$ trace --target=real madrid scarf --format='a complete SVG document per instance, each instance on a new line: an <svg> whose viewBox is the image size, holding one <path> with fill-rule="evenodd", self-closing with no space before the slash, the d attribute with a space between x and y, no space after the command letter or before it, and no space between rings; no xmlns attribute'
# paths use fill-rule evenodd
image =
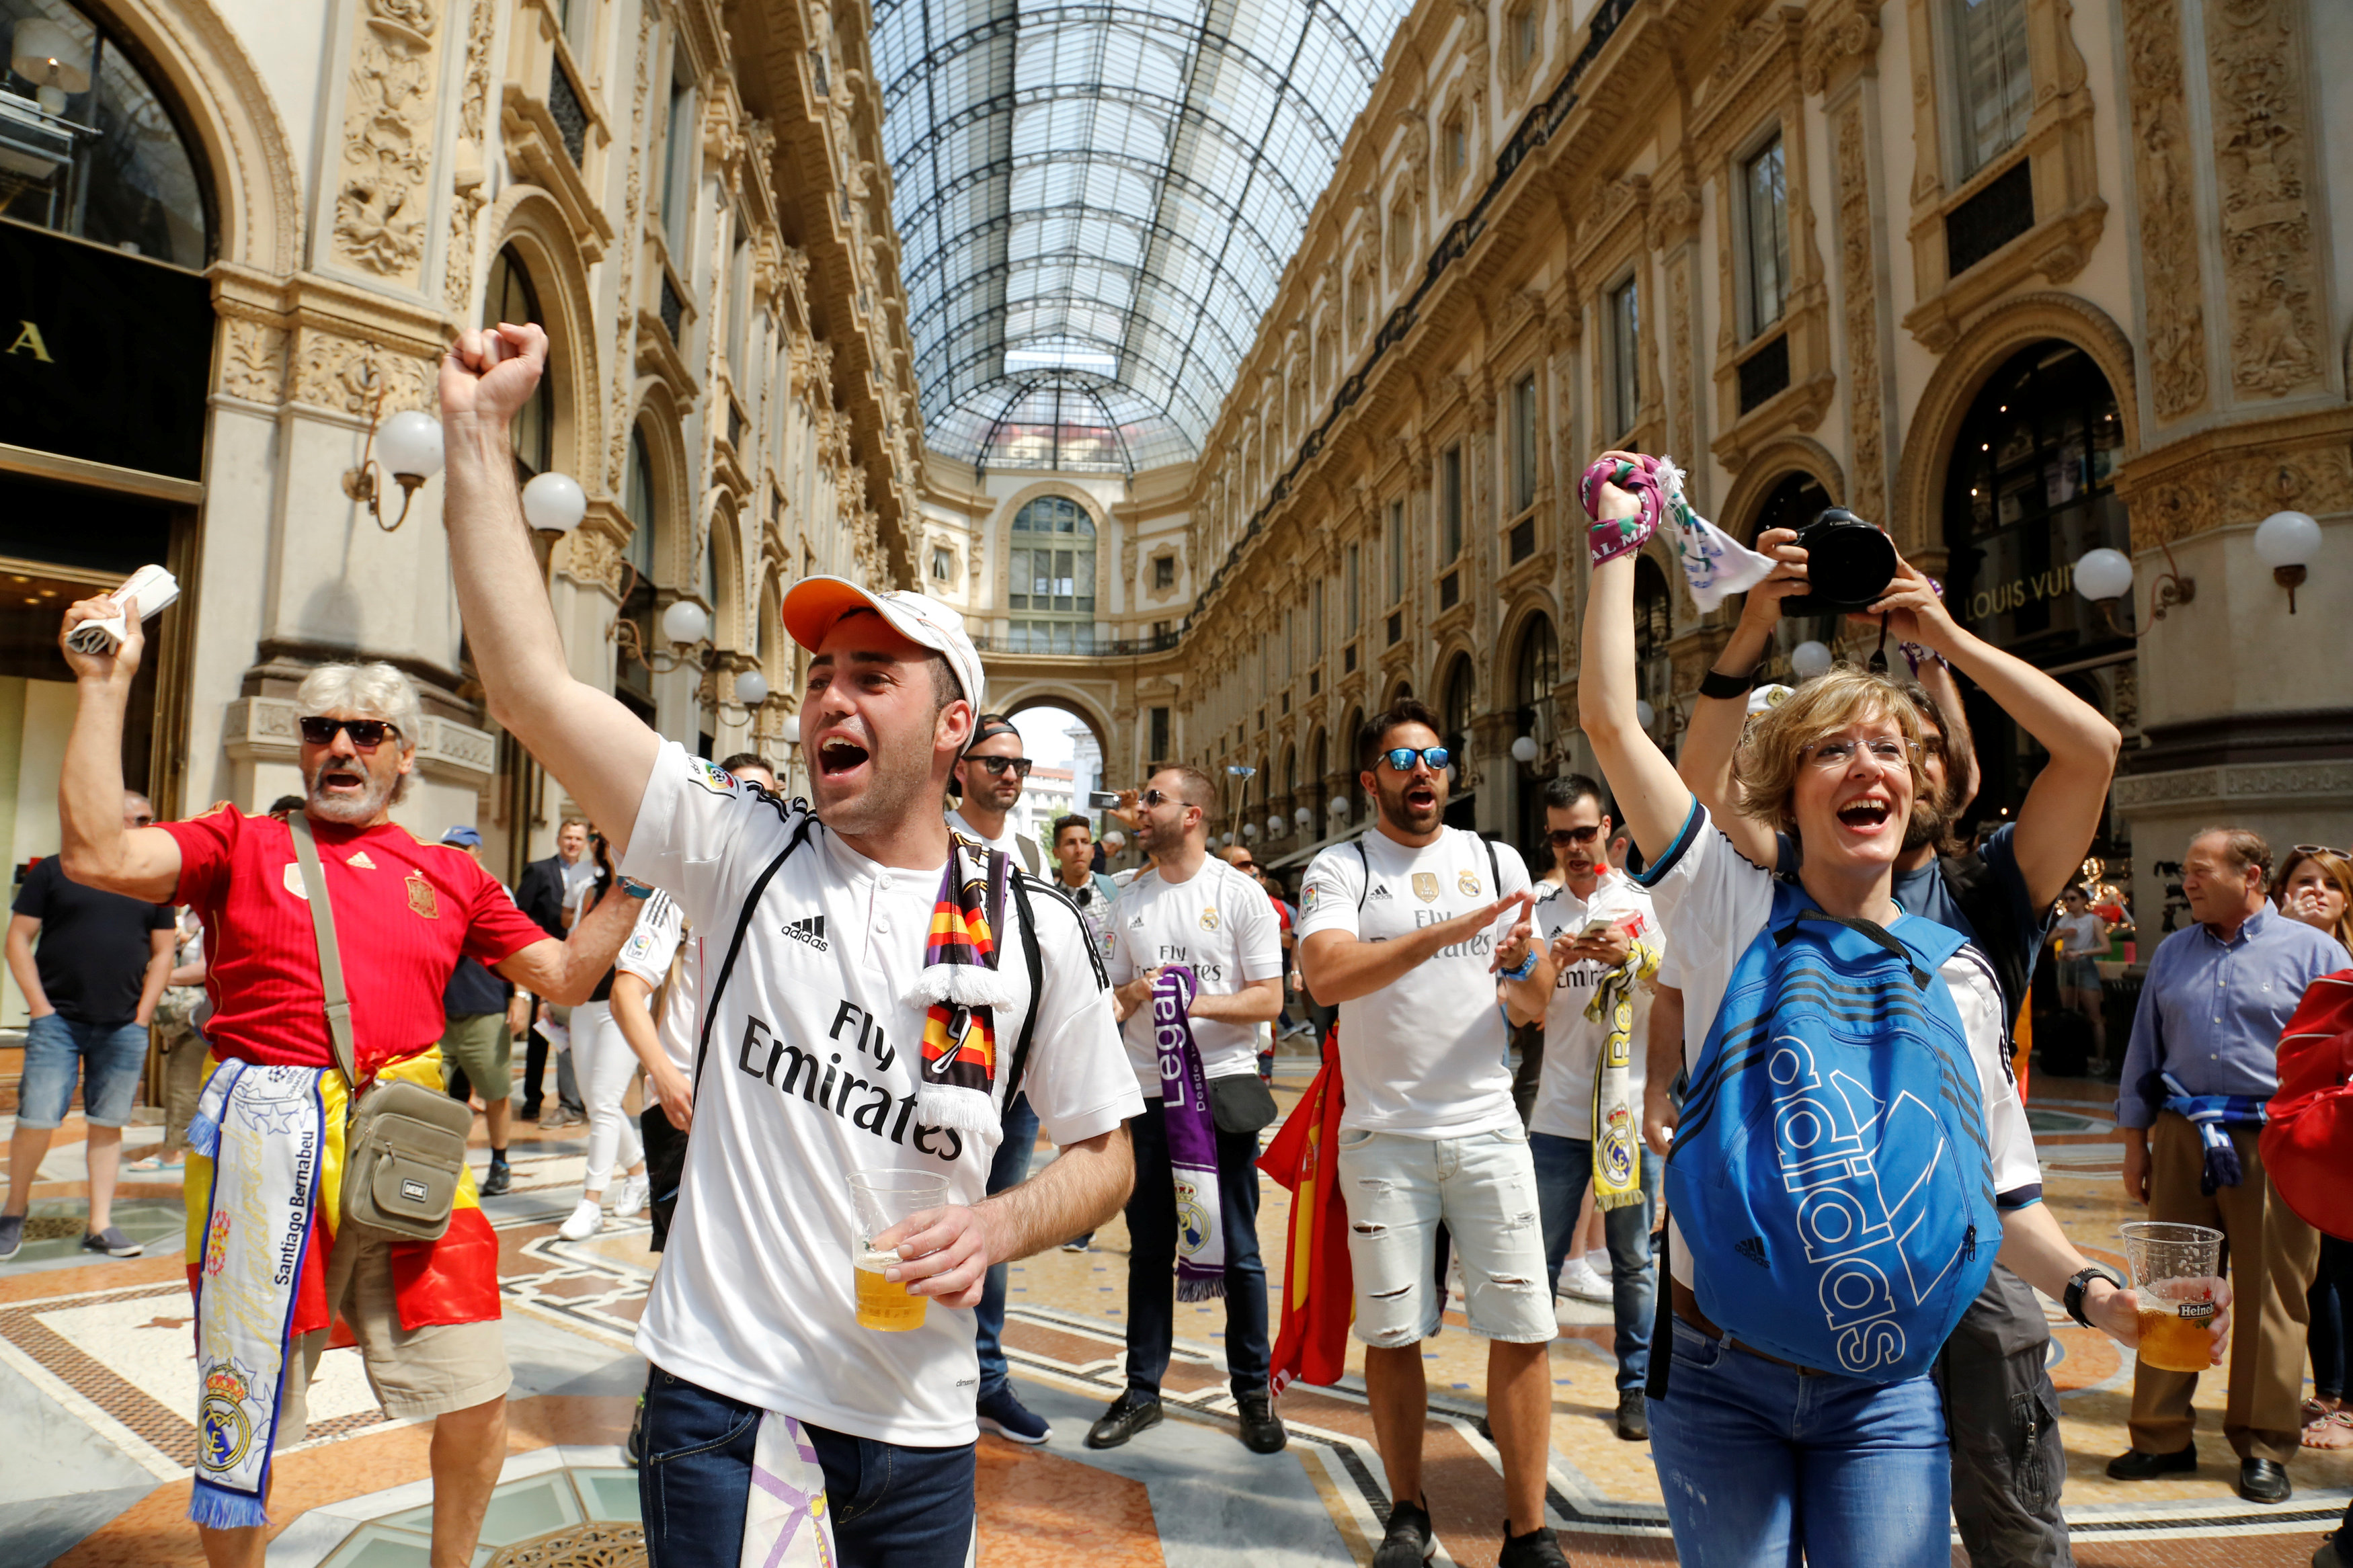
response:
<svg viewBox="0 0 2353 1568"><path fill-rule="evenodd" d="M1626 961L1602 977L1585 1010L1587 1019L1606 1023L1605 1042L1598 1054L1592 1107L1592 1179L1595 1208L1605 1211L1641 1202L1641 1106L1632 1094L1631 1040L1634 986L1656 974L1662 951L1655 942L1635 937Z"/></svg>
<svg viewBox="0 0 2353 1568"><path fill-rule="evenodd" d="M290 1336L319 1183L326 1128L318 1068L223 1062L207 1081L188 1132L190 1146L214 1162L208 1219L195 1283L199 1389L197 1463L189 1516L197 1524L224 1529L263 1525Z"/></svg>
<svg viewBox="0 0 2353 1568"><path fill-rule="evenodd" d="M2161 1108L2185 1117L2197 1128L2204 1152L2200 1190L2211 1197L2221 1186L2240 1186L2244 1173L2229 1130L2232 1125L2261 1129L2266 1120L2266 1100L2263 1097L2228 1095L2190 1095L2169 1071L2158 1075L2167 1093Z"/></svg>
<svg viewBox="0 0 2353 1568"><path fill-rule="evenodd" d="M1221 1206L1213 1114L1208 1096L1206 1073L1189 1020L1189 1005L1198 991L1198 976L1187 966L1168 965L1154 980L1149 1005L1163 1092L1162 1100L1174 1187L1177 1233L1176 1294L1180 1303L1207 1301L1225 1295L1225 1245L1220 1227Z"/></svg>
<svg viewBox="0 0 2353 1568"><path fill-rule="evenodd" d="M999 973L997 933L1004 910L1009 868L1007 857L951 833L948 858L929 931L923 967L906 1000L926 1007L917 1110L930 1124L960 1130L993 1143L1000 1134L1000 1116L993 1096L997 1060L994 1010L1016 1000L1009 980Z"/></svg>

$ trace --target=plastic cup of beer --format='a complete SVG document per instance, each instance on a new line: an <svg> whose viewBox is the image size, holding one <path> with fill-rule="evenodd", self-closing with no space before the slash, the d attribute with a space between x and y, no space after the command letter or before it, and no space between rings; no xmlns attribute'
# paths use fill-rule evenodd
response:
<svg viewBox="0 0 2353 1568"><path fill-rule="evenodd" d="M855 1268L856 1318L860 1327L881 1331L905 1331L920 1328L925 1320L928 1298L911 1295L905 1282L889 1280L884 1271L902 1260L897 1248L876 1248L873 1239L902 1222L944 1206L947 1201L947 1178L944 1173L896 1168L850 1173L857 1227Z"/></svg>
<svg viewBox="0 0 2353 1568"><path fill-rule="evenodd" d="M2138 1360L2157 1368L2181 1373L2200 1373L2212 1367L2210 1327L2218 1310L2211 1290L2219 1275L2222 1232L2208 1227L2182 1223L2131 1222L2121 1226L2133 1284L2139 1300Z"/></svg>

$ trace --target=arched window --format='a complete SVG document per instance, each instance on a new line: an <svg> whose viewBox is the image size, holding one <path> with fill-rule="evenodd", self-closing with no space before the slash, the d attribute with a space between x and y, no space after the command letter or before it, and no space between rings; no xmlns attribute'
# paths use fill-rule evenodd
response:
<svg viewBox="0 0 2353 1568"><path fill-rule="evenodd" d="M1440 742L1459 759L1467 755L1475 700L1475 675L1468 656L1459 656L1451 668L1443 688L1443 697L1440 710L1443 730Z"/></svg>
<svg viewBox="0 0 2353 1568"><path fill-rule="evenodd" d="M634 571L627 579L628 591L619 610L620 617L636 625L638 648L649 650L655 647L655 535L657 513L651 460L642 430L632 430L625 481L625 510L633 528L623 556ZM642 661L622 652L616 664L616 696L650 723L654 718L652 673Z"/></svg>
<svg viewBox="0 0 2353 1568"><path fill-rule="evenodd" d="M1672 671L1666 649L1672 635L1671 594L1664 574L1653 558L1646 554L1637 559L1635 583L1635 633L1638 660L1637 670L1637 696L1651 704L1654 711L1663 710L1671 696Z"/></svg>
<svg viewBox="0 0 2353 1568"><path fill-rule="evenodd" d="M1556 636L1549 616L1540 613L1532 616L1522 634L1514 667L1514 697L1519 733L1532 737L1540 747L1549 745L1554 731L1553 689L1558 679L1558 651Z"/></svg>
<svg viewBox="0 0 2353 1568"><path fill-rule="evenodd" d="M1011 522L1008 607L1012 611L1011 652L1090 654L1095 650L1095 525L1088 510L1069 497L1050 495L1036 498L1022 506Z"/></svg>
<svg viewBox="0 0 2353 1568"><path fill-rule="evenodd" d="M13 23L8 58L0 66L0 87L18 100L0 110L0 204L9 218L182 267L201 269L211 258L211 231L205 190L174 115L125 52L88 16L64 0L0 6L0 17Z"/></svg>
<svg viewBox="0 0 2353 1568"><path fill-rule="evenodd" d="M1321 728L1314 731L1309 747L1310 769L1308 783L1311 792L1320 793L1330 773L1327 735ZM1324 810L1324 799L1318 798L1308 802L1319 815Z"/></svg>
<svg viewBox="0 0 2353 1568"><path fill-rule="evenodd" d="M511 247L503 247L494 259L484 295L482 325L545 323L525 265ZM511 441L521 479L527 479L552 468L554 415L553 374L543 374L530 402L518 412L510 426Z"/></svg>

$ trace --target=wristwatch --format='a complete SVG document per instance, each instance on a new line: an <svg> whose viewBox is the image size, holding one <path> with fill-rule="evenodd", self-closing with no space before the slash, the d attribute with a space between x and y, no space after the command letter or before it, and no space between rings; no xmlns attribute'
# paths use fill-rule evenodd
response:
<svg viewBox="0 0 2353 1568"><path fill-rule="evenodd" d="M2094 1327L2084 1312L2084 1298L2089 1282L2094 1278L2105 1279L2116 1289L2125 1289L2125 1281L2111 1270L2098 1266L2091 1266L2078 1272L2070 1278L2064 1289L2063 1304L2069 1317L2078 1324L2086 1328Z"/></svg>

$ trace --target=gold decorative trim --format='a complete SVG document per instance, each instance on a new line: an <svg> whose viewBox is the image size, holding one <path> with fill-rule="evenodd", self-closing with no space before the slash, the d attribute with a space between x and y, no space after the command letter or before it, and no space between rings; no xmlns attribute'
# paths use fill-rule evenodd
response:
<svg viewBox="0 0 2353 1568"><path fill-rule="evenodd" d="M202 503L206 489L202 483L0 442L0 470L97 487L125 494L191 505ZM111 586L120 580L118 576L105 576L103 585ZM43 570L56 575L58 569L45 566Z"/></svg>

